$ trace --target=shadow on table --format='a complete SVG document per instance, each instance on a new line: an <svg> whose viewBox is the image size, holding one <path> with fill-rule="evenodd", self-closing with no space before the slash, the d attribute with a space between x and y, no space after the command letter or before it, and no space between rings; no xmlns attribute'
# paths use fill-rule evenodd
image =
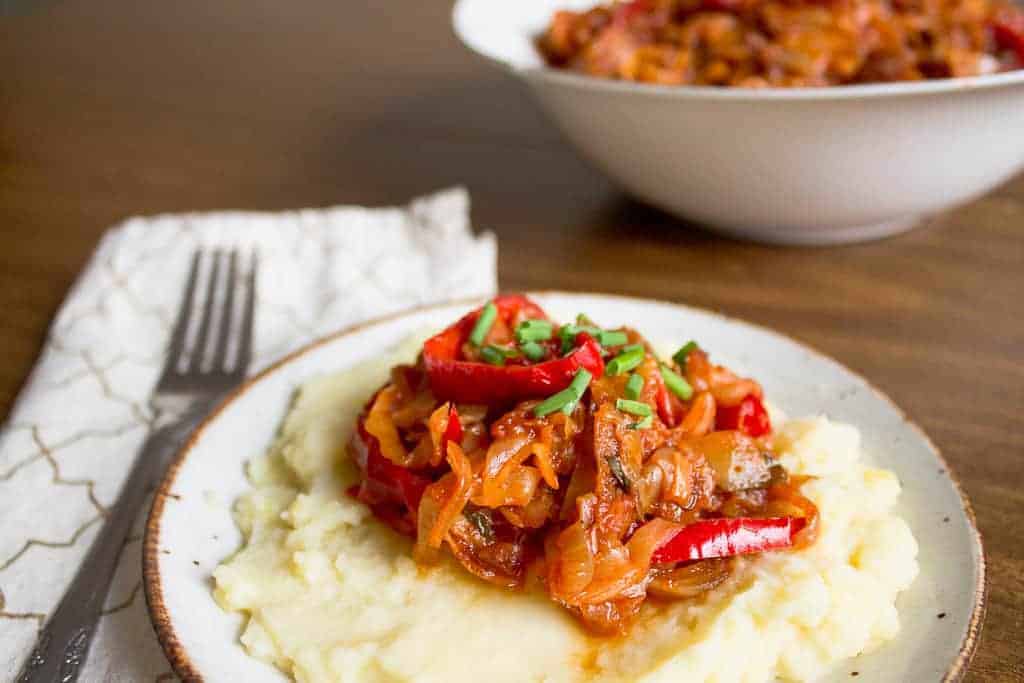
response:
<svg viewBox="0 0 1024 683"><path fill-rule="evenodd" d="M676 247L706 247L727 244L753 244L718 234L703 224L674 216L658 208L624 194L620 194L608 201L590 230L593 234L618 240L631 240L642 241L652 244L670 244Z"/></svg>

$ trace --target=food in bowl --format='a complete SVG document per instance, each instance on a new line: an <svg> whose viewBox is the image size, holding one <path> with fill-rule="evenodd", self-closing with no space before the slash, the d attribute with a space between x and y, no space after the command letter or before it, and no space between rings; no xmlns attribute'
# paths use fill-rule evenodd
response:
<svg viewBox="0 0 1024 683"><path fill-rule="evenodd" d="M421 344L414 365L387 357L335 376L315 379L302 388L275 444L249 467L255 489L240 500L235 511L246 545L214 573L220 605L248 615L241 642L251 652L300 680L440 680L547 681L812 679L840 661L894 638L899 628L894 599L917 576L916 544L905 522L893 512L900 488L894 474L861 464L857 430L819 418L786 421L769 415L760 385L711 362L704 348L689 342L665 362L630 328L602 329L584 317L559 327L527 297L503 295Z"/></svg>
<svg viewBox="0 0 1024 683"><path fill-rule="evenodd" d="M599 77L660 84L759 87L812 87L985 75L1024 67L1024 12L1008 0L631 0L602 4L584 12L558 11L538 43L549 65Z"/></svg>

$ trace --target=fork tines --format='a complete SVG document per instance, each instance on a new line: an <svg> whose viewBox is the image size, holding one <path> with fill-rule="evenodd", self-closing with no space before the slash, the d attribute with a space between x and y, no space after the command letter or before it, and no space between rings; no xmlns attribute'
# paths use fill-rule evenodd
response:
<svg viewBox="0 0 1024 683"><path fill-rule="evenodd" d="M252 336L258 256L255 251L214 249L194 251L184 296L180 306L176 325L170 341L166 363L156 391L188 392L208 388L195 385L200 382L205 385L218 380L235 383L243 378L252 353Z"/></svg>

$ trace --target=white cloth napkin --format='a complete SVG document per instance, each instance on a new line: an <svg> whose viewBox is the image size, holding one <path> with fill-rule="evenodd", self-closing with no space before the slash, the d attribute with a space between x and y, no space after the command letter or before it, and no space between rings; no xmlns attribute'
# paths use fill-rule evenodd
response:
<svg viewBox="0 0 1024 683"><path fill-rule="evenodd" d="M0 435L0 680L14 680L48 613L55 607L112 503L150 422L148 398L159 373L193 250L199 246L257 246L260 254L254 370L312 339L356 322L419 304L492 293L496 287L496 244L492 235L472 236L466 191L453 189L414 201L406 208L369 209L350 207L270 213L232 212L131 219L106 235L56 317L40 359ZM174 679L150 627L141 590L140 546L145 510L124 550L82 681L161 681Z"/></svg>

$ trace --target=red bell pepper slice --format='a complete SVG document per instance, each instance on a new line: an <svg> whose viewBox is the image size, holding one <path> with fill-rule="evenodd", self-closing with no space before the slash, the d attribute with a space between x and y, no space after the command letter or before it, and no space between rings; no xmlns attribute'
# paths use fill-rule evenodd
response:
<svg viewBox="0 0 1024 683"><path fill-rule="evenodd" d="M1012 12L1006 12L993 23L992 27L994 40L1001 48L1012 50L1016 55L1019 62L1024 66L1024 13Z"/></svg>
<svg viewBox="0 0 1024 683"><path fill-rule="evenodd" d="M761 401L755 395L747 395L738 405L730 407L718 406L716 411L715 430L738 430L751 437L759 437L772 432L770 419Z"/></svg>
<svg viewBox="0 0 1024 683"><path fill-rule="evenodd" d="M465 316L455 324L425 342L423 349L423 358L432 392L438 399L464 403L500 405L528 399L546 397L567 387L579 369L587 369L596 380L603 375L604 365L600 345L585 332L576 336L576 348L564 357L530 365L511 365L503 367L461 359L461 348L466 341L480 313L478 309ZM548 319L544 311L526 297L519 295L505 295L494 299L500 318L507 324L517 319L537 318Z"/></svg>
<svg viewBox="0 0 1024 683"><path fill-rule="evenodd" d="M652 556L652 564L663 564L726 557L786 548L793 545L795 535L805 526L805 520L798 517L778 517L774 518L718 518L699 521L683 527L676 535L656 549Z"/></svg>
<svg viewBox="0 0 1024 683"><path fill-rule="evenodd" d="M357 426L357 432L353 439L354 459L365 475L356 496L359 500L372 506L385 503L402 504L415 517L424 490L432 482L428 478L394 464L381 453L378 440L364 429L365 417L360 417Z"/></svg>
<svg viewBox="0 0 1024 683"><path fill-rule="evenodd" d="M660 373L653 373L653 381L656 383L657 389L655 400L659 417L666 426L671 428L677 425L680 420L680 413L681 405L679 400L668 390Z"/></svg>

